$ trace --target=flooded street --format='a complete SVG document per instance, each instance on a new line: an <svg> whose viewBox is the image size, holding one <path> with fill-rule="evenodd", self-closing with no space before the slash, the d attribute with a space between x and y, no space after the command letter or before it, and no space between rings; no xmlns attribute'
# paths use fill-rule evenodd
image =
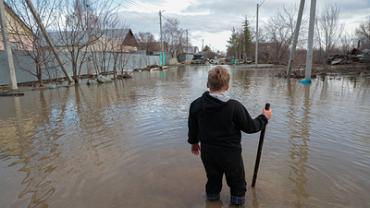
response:
<svg viewBox="0 0 370 208"><path fill-rule="evenodd" d="M147 208L180 207L218 207L205 202L204 186L206 178L200 158L192 155L187 141L187 119L190 102L205 92L208 67L189 67L171 68L162 72L148 72L136 73L132 79L108 84L55 89L51 90L27 92L24 97L0 98L0 207L50 207L54 208L75 207L143 207ZM353 207L366 208L370 206L370 78L345 76L314 79L310 88L305 88L295 80L290 83L283 79L274 77L267 69L254 70L239 67L231 68L232 80L231 97L240 100L247 108L252 116L257 116L266 102L270 102L273 110L273 119L268 124L256 189L248 189L248 207ZM243 154L246 171L247 182L251 183L259 134L251 135L243 134ZM229 199L228 187L224 181L222 196L224 207L228 207Z"/></svg>

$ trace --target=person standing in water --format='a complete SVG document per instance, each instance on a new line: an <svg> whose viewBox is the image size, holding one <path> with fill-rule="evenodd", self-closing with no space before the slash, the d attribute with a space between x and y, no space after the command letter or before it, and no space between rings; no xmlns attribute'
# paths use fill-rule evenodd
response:
<svg viewBox="0 0 370 208"><path fill-rule="evenodd" d="M230 205L241 205L245 204L246 185L244 167L241 152L242 152L241 141L241 131L250 134L258 132L264 127L272 116L272 111L264 109L261 115L253 119L243 105L236 100L234 100L225 94L229 89L230 74L223 66L217 66L209 71L207 86L210 89L200 97L191 103L188 121L188 141L191 145L191 150L194 155L201 155L201 159L203 163L207 177L206 190L207 200L212 201L216 201L220 199L220 194L222 187L222 178L225 173L227 183L230 188Z"/></svg>

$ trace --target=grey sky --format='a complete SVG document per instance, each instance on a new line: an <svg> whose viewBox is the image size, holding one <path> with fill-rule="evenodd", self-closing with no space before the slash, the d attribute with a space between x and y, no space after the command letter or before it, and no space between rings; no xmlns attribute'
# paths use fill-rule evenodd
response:
<svg viewBox="0 0 370 208"><path fill-rule="evenodd" d="M180 1L160 0L125 0L120 10L120 14L125 18L127 25L133 29L135 33L140 32L150 32L159 38L159 21L158 12L160 9L165 10L164 16L168 18L173 17L178 18L181 27L188 29L191 35L192 45L201 46L201 40L204 39L205 44L209 44L213 48L219 50L225 50L227 41L231 33L232 26L240 27L245 16L250 20L251 26L255 27L256 5L258 1L254 0L184 0ZM340 9L340 21L345 24L345 29L349 34L353 34L356 27L361 23L370 18L370 0L343 0L339 1L327 0L318 0L317 5L318 14L327 5L335 2ZM260 11L261 27L267 22L270 16L277 12L277 10L285 5L290 6L299 4L299 0L266 0ZM305 9L305 13L308 14L310 4L310 0L306 0Z"/></svg>

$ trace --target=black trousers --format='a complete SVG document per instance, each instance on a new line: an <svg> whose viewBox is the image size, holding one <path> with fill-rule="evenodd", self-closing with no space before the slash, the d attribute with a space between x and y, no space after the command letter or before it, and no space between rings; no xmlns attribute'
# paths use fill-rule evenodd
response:
<svg viewBox="0 0 370 208"><path fill-rule="evenodd" d="M223 174L225 174L227 183L230 188L230 192L232 196L245 196L246 189L246 185L244 167L242 158L241 154L241 150L237 150L220 148L211 148L202 146L201 151L201 157L207 176L206 191L207 195L212 195L219 194L222 188L222 182Z"/></svg>

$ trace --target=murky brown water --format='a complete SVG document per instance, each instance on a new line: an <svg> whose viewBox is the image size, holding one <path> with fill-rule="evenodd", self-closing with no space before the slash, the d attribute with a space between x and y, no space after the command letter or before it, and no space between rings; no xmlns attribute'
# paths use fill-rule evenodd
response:
<svg viewBox="0 0 370 208"><path fill-rule="evenodd" d="M0 98L0 207L148 207L219 207L215 204L206 204L204 196L205 175L200 159L192 155L187 142L187 116L189 103L204 91L208 67L181 68L163 72L137 73L132 80L102 85L74 87L43 91L28 92L24 98ZM266 100L270 102L274 111L274 117L268 126L256 190L248 189L248 207L370 207L370 79L365 77L341 77L314 80L310 88L305 88L295 82L288 84L285 80L274 77L262 69L257 71L233 67L231 96L240 100L246 105L252 115L258 115ZM251 181L258 139L257 135L243 135L243 154L246 166L247 180ZM225 183L222 198L224 207L228 207L228 189Z"/></svg>

